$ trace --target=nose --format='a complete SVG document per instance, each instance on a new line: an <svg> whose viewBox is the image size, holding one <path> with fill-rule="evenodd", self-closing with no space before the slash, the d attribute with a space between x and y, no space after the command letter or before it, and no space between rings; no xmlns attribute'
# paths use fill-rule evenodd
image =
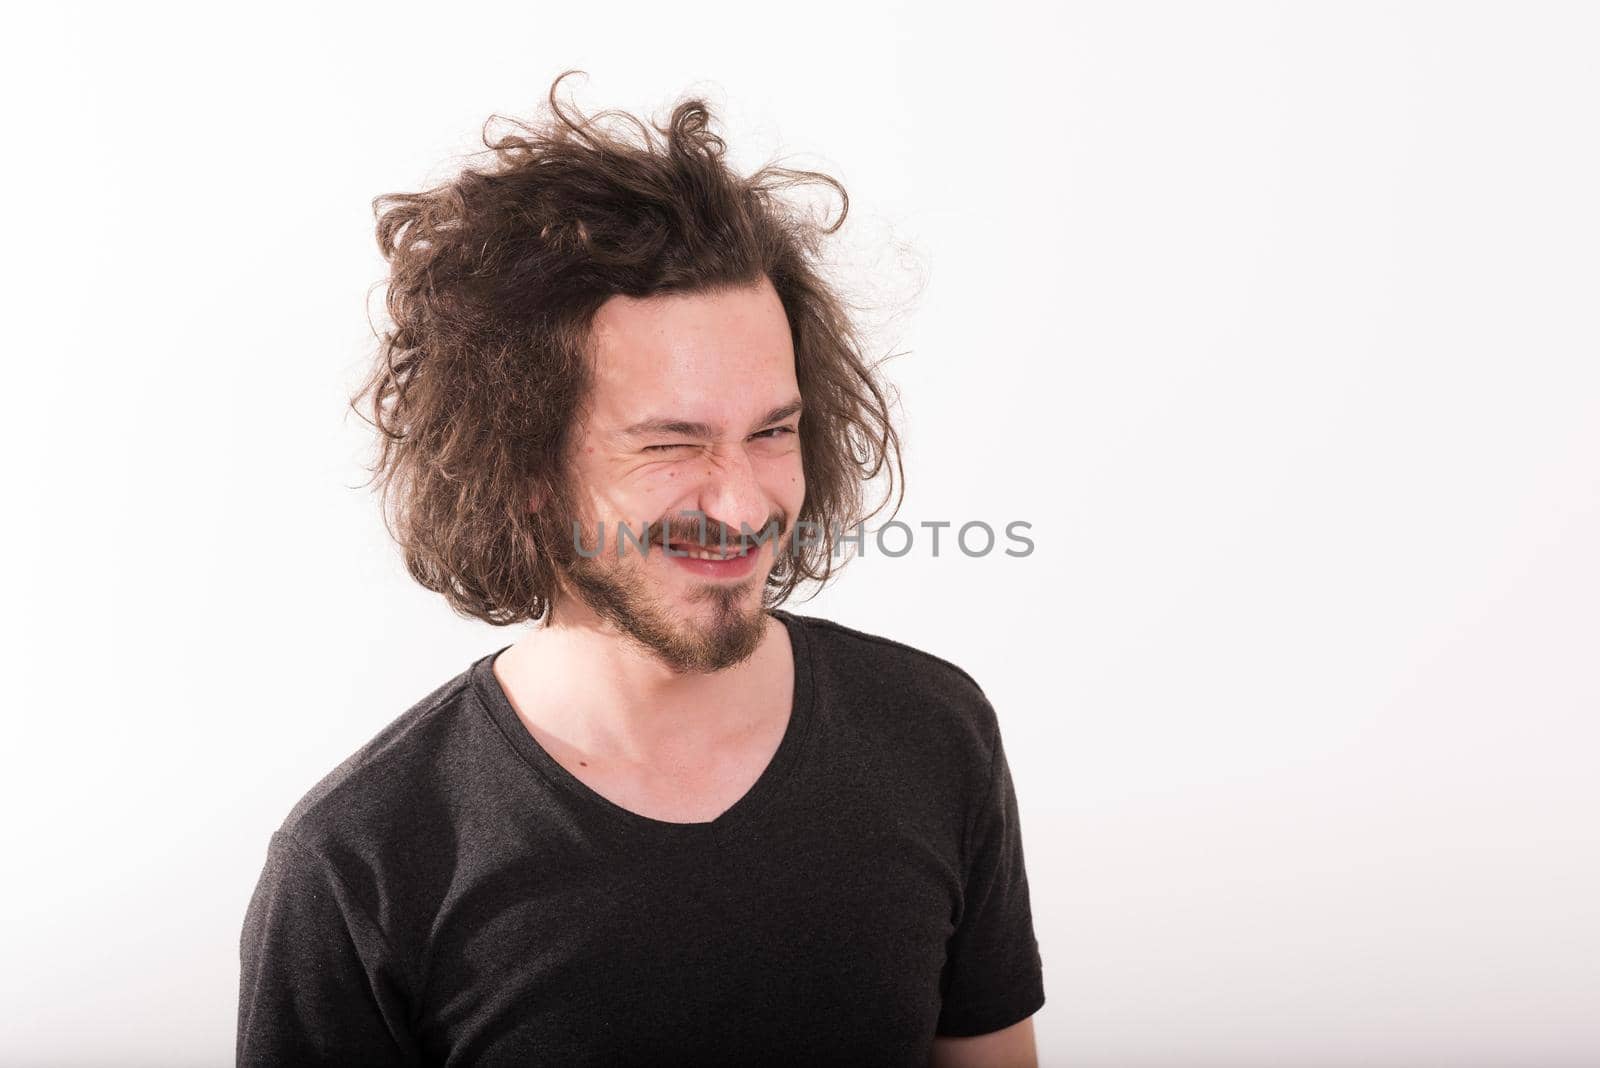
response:
<svg viewBox="0 0 1600 1068"><path fill-rule="evenodd" d="M760 484L754 464L742 445L734 445L716 450L705 462L695 507L705 516L708 524L718 520L729 526L728 537L731 541L743 533L741 523L753 534L759 532L768 519L772 511ZM708 529L708 539L715 535Z"/></svg>

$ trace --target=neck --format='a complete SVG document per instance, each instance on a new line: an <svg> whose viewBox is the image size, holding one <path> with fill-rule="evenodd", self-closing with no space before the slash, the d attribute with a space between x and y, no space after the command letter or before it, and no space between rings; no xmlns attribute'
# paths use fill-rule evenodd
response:
<svg viewBox="0 0 1600 1068"><path fill-rule="evenodd" d="M790 650L785 625L769 612L764 613L765 632L755 654L745 661L714 673L679 673L588 610L562 602L562 608L501 653L494 663L495 674L525 723L599 759L645 765L675 762L683 754L699 753L759 726L771 702L766 698L786 692L785 679L792 685Z"/></svg>

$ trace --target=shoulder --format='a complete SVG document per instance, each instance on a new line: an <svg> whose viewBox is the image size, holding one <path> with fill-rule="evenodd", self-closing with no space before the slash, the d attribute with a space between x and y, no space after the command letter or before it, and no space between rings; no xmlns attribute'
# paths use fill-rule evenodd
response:
<svg viewBox="0 0 1600 1068"><path fill-rule="evenodd" d="M826 619L788 613L801 624L809 644L815 687L834 701L851 706L858 721L864 719L891 727L900 727L913 736L939 746L946 753L964 755L963 762L986 771L998 737L999 726L995 710L973 675L951 661L910 644Z"/></svg>
<svg viewBox="0 0 1600 1068"><path fill-rule="evenodd" d="M900 641L847 626L836 621L818 617L788 613L803 624L808 635L826 647L834 657L842 655L895 671L908 678L958 686L970 690L972 695L982 696L982 691L975 679L966 671L948 660Z"/></svg>
<svg viewBox="0 0 1600 1068"><path fill-rule="evenodd" d="M464 672L435 689L393 720L320 779L294 806L281 829L296 836L314 835L318 827L334 818L342 820L365 812L368 804L384 801L403 781L426 773L425 766L441 735L454 728L465 703L468 676Z"/></svg>
<svg viewBox="0 0 1600 1068"><path fill-rule="evenodd" d="M323 776L293 805L277 834L330 868L375 914L384 910L381 887L425 875L437 858L428 854L435 844L453 839L452 823L461 807L460 791L472 788L472 769L483 765L486 742L484 718L473 693L470 667L421 698Z"/></svg>

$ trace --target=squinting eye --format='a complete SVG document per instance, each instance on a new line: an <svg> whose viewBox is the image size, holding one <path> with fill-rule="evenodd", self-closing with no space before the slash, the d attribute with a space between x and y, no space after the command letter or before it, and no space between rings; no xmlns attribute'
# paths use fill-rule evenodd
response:
<svg viewBox="0 0 1600 1068"><path fill-rule="evenodd" d="M773 428L760 432L754 436L758 438L765 438L768 440L772 440L779 436L793 434L795 433L794 428L785 426Z"/></svg>
<svg viewBox="0 0 1600 1068"><path fill-rule="evenodd" d="M685 443L676 443L645 446L644 451L663 451L677 449L692 448L692 445Z"/></svg>

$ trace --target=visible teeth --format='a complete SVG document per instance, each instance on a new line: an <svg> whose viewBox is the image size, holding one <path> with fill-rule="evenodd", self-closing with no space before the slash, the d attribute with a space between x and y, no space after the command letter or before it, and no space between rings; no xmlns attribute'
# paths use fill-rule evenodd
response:
<svg viewBox="0 0 1600 1068"><path fill-rule="evenodd" d="M705 550L686 548L681 550L691 558L705 560L728 560L736 558L742 554L735 552L731 552L726 555Z"/></svg>

